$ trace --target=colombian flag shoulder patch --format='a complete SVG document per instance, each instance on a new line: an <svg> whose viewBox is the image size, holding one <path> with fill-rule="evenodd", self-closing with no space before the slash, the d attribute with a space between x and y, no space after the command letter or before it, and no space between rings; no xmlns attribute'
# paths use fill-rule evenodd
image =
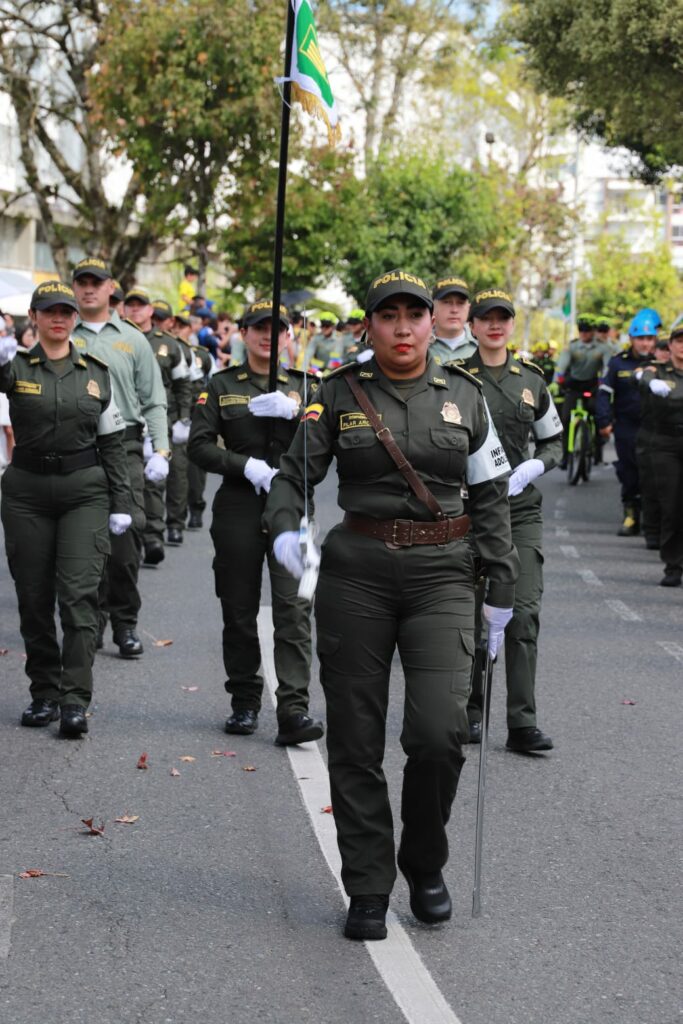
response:
<svg viewBox="0 0 683 1024"><path fill-rule="evenodd" d="M317 403L308 405L302 418L303 421L308 421L317 422L319 419L324 409L324 405Z"/></svg>

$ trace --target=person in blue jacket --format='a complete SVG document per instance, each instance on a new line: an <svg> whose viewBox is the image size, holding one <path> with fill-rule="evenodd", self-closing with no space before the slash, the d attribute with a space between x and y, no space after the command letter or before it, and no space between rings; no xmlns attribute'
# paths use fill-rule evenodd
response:
<svg viewBox="0 0 683 1024"><path fill-rule="evenodd" d="M606 440L613 432L617 455L616 472L621 485L621 496L623 507L623 522L618 531L618 536L637 536L640 530L641 490L636 452L636 440L641 420L641 401L636 371L652 362L658 328L662 321L654 309L641 309L634 317L629 328L630 347L610 359L606 372L597 392L596 419L600 436Z"/></svg>

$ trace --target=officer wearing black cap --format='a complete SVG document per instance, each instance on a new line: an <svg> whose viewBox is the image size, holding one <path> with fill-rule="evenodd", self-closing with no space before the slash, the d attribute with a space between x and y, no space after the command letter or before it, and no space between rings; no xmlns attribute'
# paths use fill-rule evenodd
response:
<svg viewBox="0 0 683 1024"><path fill-rule="evenodd" d="M123 441L123 422L114 398L107 366L94 355L79 352L70 340L79 310L73 289L57 280L41 283L32 295L29 315L39 337L31 351L18 351L14 338L0 338L0 389L8 394L16 441L11 464L3 476L1 510L9 567L16 586L32 703L22 716L22 726L41 727L60 717L60 732L73 739L89 731L85 712L91 699L98 626L98 589L110 546L109 533L123 533L131 524L131 502ZM58 603L63 636L60 649L54 619L55 599Z"/></svg>
<svg viewBox="0 0 683 1024"><path fill-rule="evenodd" d="M449 855L446 828L464 759L462 749L468 733L466 709L474 651L473 561L465 539L471 521L490 582L485 608L492 654L497 650L512 611L518 560L511 542L507 491L508 461L488 418L479 382L457 365L438 365L427 353L432 331L432 296L421 277L399 269L378 276L367 291L365 327L375 356L365 363L351 363L329 374L307 408L303 422L274 479L264 517L276 557L296 575L304 571L297 531L309 491L322 480L335 457L344 519L325 539L315 605L319 659L328 715L327 743L333 810L342 862L342 880L351 900L344 935L355 940L386 938L385 916L398 865L409 884L413 914L428 924L446 920L451 916L451 902L441 871ZM402 838L396 859L392 816L383 769L387 702L392 660L396 647L402 660L406 693L401 743L406 754L401 805ZM470 517L464 514L462 487L469 488Z"/></svg>
<svg viewBox="0 0 683 1024"><path fill-rule="evenodd" d="M110 310L117 312L120 317L123 313L123 309L125 293L119 281L113 278L113 289L109 298L109 302Z"/></svg>
<svg viewBox="0 0 683 1024"><path fill-rule="evenodd" d="M305 377L300 371L279 368L276 392L267 393L271 341L272 301L263 299L248 306L241 320L241 330L248 357L242 365L216 372L196 402L188 448L191 460L204 469L222 475L223 481L214 499L211 532L216 554L214 561L215 586L223 611L223 656L227 677L225 688L232 696L232 713L225 726L227 733L252 734L257 728L263 688L257 624L264 559L268 564L272 593L275 669L278 681L277 698L278 744L287 745L319 738L324 730L307 714L311 655L309 605L297 597L297 585L268 551L268 540L260 524L267 494L283 453L287 450L298 425L304 397ZM289 322L285 307L280 307L280 352L287 343ZM310 393L317 385L313 378L306 381ZM224 448L216 443L222 437Z"/></svg>
<svg viewBox="0 0 683 1024"><path fill-rule="evenodd" d="M75 346L104 360L109 367L118 403L125 425L124 440L133 504L133 525L124 535L112 537L111 552L100 590L100 631L98 646L103 647L103 635L108 614L111 621L113 637L122 657L133 658L143 654L143 646L137 631L141 600L138 587L138 577L145 525L145 478L160 480L168 473L169 446L166 397L160 371L148 342L136 326L122 319L108 304L116 286L110 271L102 259L88 256L76 265L73 274L73 288L80 307L73 338ZM143 435L146 428L153 454L145 466L143 460Z"/></svg>
<svg viewBox="0 0 683 1024"><path fill-rule="evenodd" d="M434 339L430 348L430 355L439 363L445 363L455 360L468 358L477 352L476 341L471 333L468 321L470 309L470 292L468 284L460 277L451 275L444 277L437 282L432 292L432 297L434 304Z"/></svg>
<svg viewBox="0 0 683 1024"><path fill-rule="evenodd" d="M653 364L642 372L640 384L646 407L641 433L648 448L661 511L660 536L660 557L666 568L659 585L676 588L681 585L683 574L683 323L673 329L669 340L670 362Z"/></svg>
<svg viewBox="0 0 683 1024"><path fill-rule="evenodd" d="M508 749L523 753L553 749L553 741L537 727L536 706L536 678L537 646L543 585L542 564L542 495L532 482L558 464L562 453L562 425L541 370L529 360L513 358L507 347L514 332L515 312L511 296L499 289L487 289L476 294L471 310L472 329L478 343L478 352L463 363L464 367L479 380L498 435L513 471L509 481L510 511L512 538L520 560L513 615L505 635L505 657L507 696ZM477 664L468 712L471 739L477 743L481 738L481 665ZM530 457L529 444L533 440L535 453Z"/></svg>
<svg viewBox="0 0 683 1024"><path fill-rule="evenodd" d="M135 287L126 294L124 309L127 316L147 337L160 368L167 399L168 423L172 444L185 444L189 435L189 425L191 402L191 390L188 366L178 340L158 325L168 320L170 307L166 304L155 311L149 293L141 287ZM148 565L158 565L164 558L164 531L166 514L164 494L166 479L158 481L147 480L145 487L145 500L146 522L144 541L144 562Z"/></svg>
<svg viewBox="0 0 683 1024"><path fill-rule="evenodd" d="M193 415L196 401L201 393L206 390L210 379L216 369L213 358L205 347L191 343L192 325L188 315L181 311L175 317L174 335L190 348L193 366L190 374L193 402L192 416ZM204 496L206 481L206 471L188 458L187 463L187 474L188 482L187 505L189 512L187 529L192 530L201 529L203 525L203 513L206 507Z"/></svg>

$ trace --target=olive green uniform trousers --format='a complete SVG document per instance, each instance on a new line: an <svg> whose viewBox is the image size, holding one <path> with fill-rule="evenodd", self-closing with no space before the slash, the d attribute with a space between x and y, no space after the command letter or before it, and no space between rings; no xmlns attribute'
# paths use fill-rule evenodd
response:
<svg viewBox="0 0 683 1024"><path fill-rule="evenodd" d="M394 651L398 649L405 678L403 724L400 741L406 755L401 802L402 833L401 852L406 861L427 872L440 869L449 857L446 828L464 759L461 748L468 731L466 710L474 652L474 563L466 542L393 549L381 541L336 527L328 534L322 549L321 572L316 595L317 646L327 706L327 745L333 809L342 861L342 879L348 895L389 894L396 878L393 823L383 766L390 675Z"/></svg>
<svg viewBox="0 0 683 1024"><path fill-rule="evenodd" d="M91 699L93 680L92 669L96 647L98 623L98 589L110 548L108 527L109 493L105 470L99 465L62 475L32 473L10 466L3 477L1 510L9 568L16 586L22 635L27 657L25 670L30 682L31 697L87 707ZM60 651L55 622L55 599L58 603L63 637Z"/></svg>
<svg viewBox="0 0 683 1024"><path fill-rule="evenodd" d="M505 631L505 656L507 699L507 728L512 729L537 726L535 688L537 660L537 647L543 586L542 519L540 494L537 490L538 501L517 509L511 504L512 541L517 550L520 562L520 570L516 585L513 616ZM472 691L468 708L468 718L472 721L482 721L482 659L478 648L476 670L473 674ZM478 588L477 619L480 626L480 611L484 588Z"/></svg>
<svg viewBox="0 0 683 1024"><path fill-rule="evenodd" d="M164 544L164 534L166 510L165 495L167 480L158 483L144 479L144 498L145 518L144 541L145 545L152 544Z"/></svg>
<svg viewBox="0 0 683 1024"><path fill-rule="evenodd" d="M170 529L184 530L187 516L188 500L188 465L187 444L178 444L172 443L172 458L170 463L166 489L166 526Z"/></svg>
<svg viewBox="0 0 683 1024"><path fill-rule="evenodd" d="M260 527L266 497L230 481L217 491L213 504L213 518L210 532L215 548L214 569L216 594L221 602L223 618L223 659L227 677L225 688L232 696L232 710L260 710L264 681L260 673L261 657L257 626L262 581L263 563L267 559L272 595L272 610L274 630L274 661L278 687L276 693L278 722L282 722L292 713L307 712L311 661L310 604L297 597L298 583L275 559L271 552L268 537Z"/></svg>
<svg viewBox="0 0 683 1024"><path fill-rule="evenodd" d="M103 628L109 615L114 633L119 629L136 627L141 603L138 587L138 576L145 524L144 467L141 441L133 438L127 438L124 442L132 499L132 525L122 536L110 536L111 552L100 586L100 624Z"/></svg>

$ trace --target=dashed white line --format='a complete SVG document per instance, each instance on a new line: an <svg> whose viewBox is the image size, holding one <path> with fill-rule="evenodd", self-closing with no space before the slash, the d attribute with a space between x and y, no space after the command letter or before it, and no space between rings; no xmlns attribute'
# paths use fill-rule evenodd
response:
<svg viewBox="0 0 683 1024"><path fill-rule="evenodd" d="M13 916L13 908L14 880L12 875L0 875L0 960L7 959L9 955L11 943L11 932Z"/></svg>
<svg viewBox="0 0 683 1024"><path fill-rule="evenodd" d="M566 516L565 510L557 507L554 511L554 518L560 520L565 518Z"/></svg>
<svg viewBox="0 0 683 1024"><path fill-rule="evenodd" d="M577 573L586 584L597 586L602 586L604 585L597 575L592 570L586 569L577 569Z"/></svg>
<svg viewBox="0 0 683 1024"><path fill-rule="evenodd" d="M683 663L683 647L675 642L669 641L657 641L658 645L670 655L678 661Z"/></svg>
<svg viewBox="0 0 683 1024"><path fill-rule="evenodd" d="M563 555L568 558L572 558L579 559L579 553L577 549L574 545L561 545L560 549Z"/></svg>
<svg viewBox="0 0 683 1024"><path fill-rule="evenodd" d="M366 948L389 992L409 1024L462 1024L446 1001L394 913L390 910L387 915L388 938L384 941L365 943ZM336 839L336 832L332 816L321 812L321 808L330 804L330 795L327 769L316 743L307 743L287 748L290 763L320 847L346 902L340 874L341 864ZM277 682L274 665L272 613L270 607L262 607L259 613L258 624L263 673L274 705Z"/></svg>
<svg viewBox="0 0 683 1024"><path fill-rule="evenodd" d="M567 538L570 536L570 532L568 528L564 526L555 526L555 536L559 538Z"/></svg>
<svg viewBox="0 0 683 1024"><path fill-rule="evenodd" d="M627 606L623 601L616 599L605 599L606 605L620 617L623 621L642 621L641 616Z"/></svg>

